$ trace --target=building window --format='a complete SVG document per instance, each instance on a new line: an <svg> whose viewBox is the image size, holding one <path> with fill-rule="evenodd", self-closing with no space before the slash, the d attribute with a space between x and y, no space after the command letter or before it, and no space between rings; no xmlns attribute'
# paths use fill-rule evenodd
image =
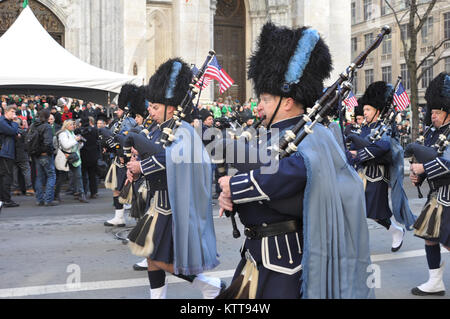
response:
<svg viewBox="0 0 450 319"><path fill-rule="evenodd" d="M364 35L365 44L365 48L368 48L373 41L373 34L371 33L367 34Z"/></svg>
<svg viewBox="0 0 450 319"><path fill-rule="evenodd" d="M385 36L383 41L382 44L382 54L391 54L392 52L392 37L390 33L389 35Z"/></svg>
<svg viewBox="0 0 450 319"><path fill-rule="evenodd" d="M410 84L409 71L406 64L401 64L400 67L400 72L401 74L403 87L408 90L409 88L410 90Z"/></svg>
<svg viewBox="0 0 450 319"><path fill-rule="evenodd" d="M364 20L366 21L371 19L372 17L372 0L364 0L363 6L364 8Z"/></svg>
<svg viewBox="0 0 450 319"><path fill-rule="evenodd" d="M357 39L358 38L355 37L351 38L351 47L352 53L355 53L357 50Z"/></svg>
<svg viewBox="0 0 450 319"><path fill-rule="evenodd" d="M446 73L450 73L450 57L446 57L445 60L445 71Z"/></svg>
<svg viewBox="0 0 450 319"><path fill-rule="evenodd" d="M398 5L398 9L402 10L408 8L410 5L410 1L408 0L400 0Z"/></svg>
<svg viewBox="0 0 450 319"><path fill-rule="evenodd" d="M434 68L430 67L433 63L432 59L427 59L422 66L422 71L424 71L424 73L422 77L422 88L426 88L428 87L430 82L433 78L433 69Z"/></svg>
<svg viewBox="0 0 450 319"><path fill-rule="evenodd" d="M450 38L450 12L444 14L444 38Z"/></svg>
<svg viewBox="0 0 450 319"><path fill-rule="evenodd" d="M392 81L392 70L391 66L385 66L387 67L382 67L382 81L386 82L387 83L391 83Z"/></svg>
<svg viewBox="0 0 450 319"><path fill-rule="evenodd" d="M380 8L381 16L387 15L387 14L391 13L391 10L386 3L385 0L380 0Z"/></svg>
<svg viewBox="0 0 450 319"><path fill-rule="evenodd" d="M428 17L427 21L424 23L422 28L421 31L422 44L432 43L433 25L433 17Z"/></svg>
<svg viewBox="0 0 450 319"><path fill-rule="evenodd" d="M406 39L410 38L410 31L407 24L403 24L399 26L401 27L400 28L401 40L408 40Z"/></svg>
<svg viewBox="0 0 450 319"><path fill-rule="evenodd" d="M372 69L367 69L369 70L365 70L365 89L367 89L370 84L374 82L374 70Z"/></svg>
<svg viewBox="0 0 450 319"><path fill-rule="evenodd" d="M354 24L356 23L356 4L357 3L353 2L351 4L351 23Z"/></svg>

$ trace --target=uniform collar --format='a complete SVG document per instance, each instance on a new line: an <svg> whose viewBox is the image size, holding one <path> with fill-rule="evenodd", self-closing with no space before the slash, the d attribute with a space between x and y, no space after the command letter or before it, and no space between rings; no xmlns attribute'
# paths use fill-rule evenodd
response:
<svg viewBox="0 0 450 319"><path fill-rule="evenodd" d="M302 116L303 115L299 115L297 116L281 120L277 122L272 124L270 127L270 129L275 128L281 129L282 130L289 127L294 125L298 123Z"/></svg>
<svg viewBox="0 0 450 319"><path fill-rule="evenodd" d="M450 124L450 122L446 123L448 124L445 124L438 128L438 130L442 130L447 128Z"/></svg>

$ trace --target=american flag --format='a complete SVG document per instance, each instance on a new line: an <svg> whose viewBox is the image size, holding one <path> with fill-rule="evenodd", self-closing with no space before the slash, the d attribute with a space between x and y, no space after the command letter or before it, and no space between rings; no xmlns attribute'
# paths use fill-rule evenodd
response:
<svg viewBox="0 0 450 319"><path fill-rule="evenodd" d="M212 80L211 78L207 77L206 78L205 75L201 77L195 85L197 88L201 88L199 87L202 86L202 90L205 89L206 89Z"/></svg>
<svg viewBox="0 0 450 319"><path fill-rule="evenodd" d="M352 91L351 90L347 98L343 100L343 102L346 106L347 111L349 112L353 112L354 107L358 106L358 103L356 98Z"/></svg>
<svg viewBox="0 0 450 319"><path fill-rule="evenodd" d="M393 98L394 100L395 110L398 112L402 111L406 109L407 109L410 104L410 100L401 82L400 82L396 91Z"/></svg>
<svg viewBox="0 0 450 319"><path fill-rule="evenodd" d="M234 81L225 71L219 64L217 60L216 56L214 56L207 69L204 75L205 78L210 78L219 81L220 86L219 90L221 95L222 94L234 83Z"/></svg>

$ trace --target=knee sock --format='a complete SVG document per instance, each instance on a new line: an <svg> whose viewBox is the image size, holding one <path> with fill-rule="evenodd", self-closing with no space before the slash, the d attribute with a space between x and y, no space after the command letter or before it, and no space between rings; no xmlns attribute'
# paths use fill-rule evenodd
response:
<svg viewBox="0 0 450 319"><path fill-rule="evenodd" d="M118 197L117 195L117 197L113 197L114 206L116 210L124 209L123 208L123 204L120 203Z"/></svg>
<svg viewBox="0 0 450 319"><path fill-rule="evenodd" d="M165 276L166 278L165 271L163 270L158 270L154 271L148 271L148 276L150 284L151 289L156 289L164 286L165 284Z"/></svg>
<svg viewBox="0 0 450 319"><path fill-rule="evenodd" d="M441 259L440 246L439 244L435 245L425 245L425 248L428 265L430 270L440 268Z"/></svg>
<svg viewBox="0 0 450 319"><path fill-rule="evenodd" d="M377 220L376 222L384 227L385 227L388 231L391 225L391 220L389 219L380 219L382 220Z"/></svg>

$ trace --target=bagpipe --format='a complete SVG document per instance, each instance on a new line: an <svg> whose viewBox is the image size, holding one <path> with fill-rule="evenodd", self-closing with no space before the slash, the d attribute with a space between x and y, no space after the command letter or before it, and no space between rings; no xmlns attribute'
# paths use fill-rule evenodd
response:
<svg viewBox="0 0 450 319"><path fill-rule="evenodd" d="M430 146L425 146L424 143L425 137L432 127L432 124L423 135L418 138L415 143L408 144L405 149L405 158L410 158L410 164L419 163L423 164L431 161L443 155L446 149L450 142L448 138L450 134L450 126L447 126L444 132L440 134L437 140L434 145ZM418 191L418 197L423 199L423 195L421 192L420 187L423 181L422 180L415 184Z"/></svg>
<svg viewBox="0 0 450 319"><path fill-rule="evenodd" d="M297 151L299 145L307 135L313 133L313 127L318 123L322 123L327 117L331 109L337 105L339 101L348 96L351 90L352 86L351 82L353 79L355 71L363 66L368 55L380 45L384 37L391 32L390 26L384 26L375 40L370 44L368 48L359 55L346 69L332 86L328 87L312 108L307 113L303 115L299 121L292 129L285 132L278 145L275 144L271 146L272 154L276 154L274 158L278 160L289 156ZM269 207L279 211L287 212L294 211L295 214L302 205L302 196L295 195L291 198L277 201L269 201L266 203ZM236 210L232 212L225 212L225 214L231 218L233 229L233 237L238 238L240 234L236 226L235 218ZM222 160L215 158L213 162L219 166L221 176L225 174L225 159ZM247 166L247 170L260 167L264 164L258 162ZM242 134L240 140L249 140L246 134Z"/></svg>

